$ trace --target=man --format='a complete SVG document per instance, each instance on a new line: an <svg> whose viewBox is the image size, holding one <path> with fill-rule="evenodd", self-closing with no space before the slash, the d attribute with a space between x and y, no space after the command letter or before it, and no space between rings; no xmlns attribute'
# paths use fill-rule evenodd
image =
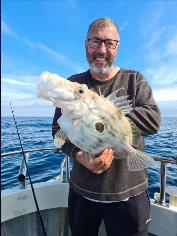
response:
<svg viewBox="0 0 177 236"><path fill-rule="evenodd" d="M76 147L69 141L63 145L62 151L73 158L73 168L71 173L68 205L69 211L69 220L72 236L97 236L102 219L104 222L108 236L143 236L147 235L147 224L149 220L149 209L150 205L147 193L147 171L128 171L126 158L120 159L114 159L114 150L108 148L98 155L94 157L86 158L84 151ZM115 59L120 45L119 30L115 23L110 18L101 18L94 21L89 27L85 44L87 59L91 69L83 73L71 76L69 80L87 84L88 87L96 92L106 96L120 88L118 96L127 95L132 100L133 110L126 115L132 124L138 128L141 133L141 137L138 143L134 147L144 151L144 140L143 136L153 134L159 130L160 118L160 112L153 98L151 89L140 73L136 71L121 69L114 65ZM53 138L57 132L60 132L57 121L61 115L61 110L56 107L53 123Z"/></svg>

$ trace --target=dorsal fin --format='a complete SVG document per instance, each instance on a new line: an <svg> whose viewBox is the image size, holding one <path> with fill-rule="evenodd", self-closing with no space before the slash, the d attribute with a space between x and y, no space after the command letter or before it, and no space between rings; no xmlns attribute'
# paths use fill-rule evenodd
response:
<svg viewBox="0 0 177 236"><path fill-rule="evenodd" d="M118 89L110 94L110 95L107 96L107 100L108 99L111 101L119 97L118 95L120 91L124 91L124 88L120 88Z"/></svg>
<svg viewBox="0 0 177 236"><path fill-rule="evenodd" d="M129 95L128 97L128 95L123 95L118 97L117 95L119 92L120 91L125 89L121 88L117 90L112 93L108 96L107 95L107 99L113 103L114 105L122 110L124 114L125 115L131 111L133 109L131 103L130 105L131 101L132 100L128 100Z"/></svg>

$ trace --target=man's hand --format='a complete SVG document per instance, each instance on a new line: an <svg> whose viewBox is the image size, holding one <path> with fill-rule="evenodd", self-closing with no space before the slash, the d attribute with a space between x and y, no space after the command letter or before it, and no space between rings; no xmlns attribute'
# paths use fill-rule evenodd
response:
<svg viewBox="0 0 177 236"><path fill-rule="evenodd" d="M76 156L76 160L82 165L89 170L96 174L100 174L107 170L110 166L114 157L114 150L110 148L107 148L101 153L95 156L88 155L86 152L82 151L77 152Z"/></svg>

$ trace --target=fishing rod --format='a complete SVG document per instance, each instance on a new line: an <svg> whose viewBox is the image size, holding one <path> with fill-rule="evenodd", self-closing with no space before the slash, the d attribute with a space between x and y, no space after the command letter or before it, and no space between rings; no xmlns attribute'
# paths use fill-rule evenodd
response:
<svg viewBox="0 0 177 236"><path fill-rule="evenodd" d="M18 129L17 123L15 118L14 111L12 107L12 103L10 101L10 106L13 117L13 118L15 125L18 137L20 144L21 149L22 151L23 157L26 167L27 172L29 177L29 181L31 186L32 192L36 207L37 211L41 224L44 236L47 236L44 225L41 214L40 213L40 212L36 196L34 190L33 184L31 178L29 170L25 156L24 150L23 147L20 136Z"/></svg>

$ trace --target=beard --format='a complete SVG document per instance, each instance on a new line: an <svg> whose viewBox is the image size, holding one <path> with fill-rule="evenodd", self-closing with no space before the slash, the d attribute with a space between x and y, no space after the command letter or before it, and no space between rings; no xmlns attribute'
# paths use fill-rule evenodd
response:
<svg viewBox="0 0 177 236"><path fill-rule="evenodd" d="M90 66L90 69L95 72L99 74L107 74L109 72L112 67L114 63L114 62L111 57L107 54L94 53L90 56L87 51L87 60ZM94 60L97 58L101 58L106 60L107 62L107 64L102 66L98 66L94 65Z"/></svg>
<svg viewBox="0 0 177 236"><path fill-rule="evenodd" d="M113 65L109 66L111 65L108 65L100 67L98 67L94 65L89 63L90 67L91 70L99 74L107 74L108 73L112 66Z"/></svg>

